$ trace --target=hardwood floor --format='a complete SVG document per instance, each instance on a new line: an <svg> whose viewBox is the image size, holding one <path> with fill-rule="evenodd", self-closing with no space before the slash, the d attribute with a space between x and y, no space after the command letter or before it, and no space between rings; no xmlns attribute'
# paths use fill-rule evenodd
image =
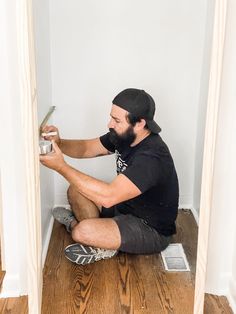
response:
<svg viewBox="0 0 236 314"><path fill-rule="evenodd" d="M21 296L23 297L14 298L10 298L0 299L0 313L3 314L28 314L28 309L27 296Z"/></svg>
<svg viewBox="0 0 236 314"><path fill-rule="evenodd" d="M64 248L72 242L70 236L60 224L55 222L44 270L44 280L43 293L42 314L71 314L75 313L106 314L132 313L137 314L171 314L193 314L194 281L196 264L197 227L192 214L188 211L180 210L177 222L178 233L172 241L182 243L190 265L191 272L179 273L169 273L164 271L160 255L146 255L140 256L121 253L112 259L102 261L86 266L75 265L64 258ZM0 314L28 314L27 296L18 298L0 299ZM233 313L230 309L226 298L206 295L205 301L204 314Z"/></svg>
<svg viewBox="0 0 236 314"><path fill-rule="evenodd" d="M227 299L224 297L218 297L213 295L207 294L206 293L204 308L204 314L218 313L233 314L233 313L230 307L229 306Z"/></svg>
<svg viewBox="0 0 236 314"><path fill-rule="evenodd" d="M177 273L164 272L160 255L142 255L142 256L119 253L116 257L89 265L83 266L76 265L68 261L64 256L64 248L73 241L62 225L55 223L50 243L44 271L42 314L68 314L77 313L100 314L117 314L122 313L149 314L156 313L193 314L194 282L196 263L197 231L197 226L190 211L180 210L177 223L178 227L178 232L173 241L182 243L191 268L191 272ZM232 313L225 298L206 295L204 314L225 313Z"/></svg>

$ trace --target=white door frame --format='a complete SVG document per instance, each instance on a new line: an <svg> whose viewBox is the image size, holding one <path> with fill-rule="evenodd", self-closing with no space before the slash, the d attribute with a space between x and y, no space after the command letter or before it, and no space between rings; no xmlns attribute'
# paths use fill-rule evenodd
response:
<svg viewBox="0 0 236 314"><path fill-rule="evenodd" d="M4 245L4 233L2 232L3 228L2 211L2 190L1 173L1 168L0 171L0 248L1 252L0 256L1 260L1 265L2 269L0 269L1 272L1 270L4 271L5 269L5 262Z"/></svg>
<svg viewBox="0 0 236 314"><path fill-rule="evenodd" d="M210 223L210 217L212 205L212 192L214 171L215 151L217 127L218 113L222 75L222 69L224 46L226 22L227 0L215 0L215 6L212 45L211 61L208 94L208 96L205 131L204 148L202 178L201 190L200 211L198 237L197 262L195 282L194 314L199 314L203 313L206 275L208 244L208 239Z"/></svg>
<svg viewBox="0 0 236 314"><path fill-rule="evenodd" d="M35 51L34 40L33 17L32 0L18 0L18 16L19 62L21 78L23 83L21 87L22 95L21 103L22 107L22 118L24 134L25 161L26 167L27 203L27 216L28 236L27 255L28 267L27 271L28 275L28 303L29 313L41 314L42 292L42 246L41 223L40 181L39 160L39 134L38 130L39 126L37 116L36 78Z"/></svg>
<svg viewBox="0 0 236 314"><path fill-rule="evenodd" d="M27 235L28 295L28 299L29 313L41 314L42 280L41 217L40 194L40 185L38 151L38 132L37 109L36 84L35 73L35 54L33 28L32 0L18 0L17 3L18 48L19 64L19 79L21 83L21 98L20 102L22 115L25 156L26 173L25 171L27 195L26 207ZM223 50L226 19L226 14L227 0L216 0L214 22L212 52L206 122L204 147L203 170L201 192L200 215L198 241L197 263L195 293L194 308L194 313L199 314L203 313L208 242L209 223L212 197L212 186L214 162L218 108L220 88Z"/></svg>
<svg viewBox="0 0 236 314"><path fill-rule="evenodd" d="M5 142L5 150L13 152L9 156L10 161L3 159L6 164L1 164L2 180L2 186L4 201L0 211L1 219L8 220L8 224L4 225L5 229L1 231L1 242L3 238L3 233L15 244L2 246L2 251L6 253L14 247L14 252L18 250L17 244L21 243L24 250L20 255L24 254L24 270L18 266L22 260L13 261L8 258L4 260L4 268L6 272L3 283L3 291L2 296L6 297L8 293L23 294L28 293L28 312L34 314L41 314L42 286L42 265L41 220L40 191L38 134L36 84L34 39L33 35L32 0L3 0L1 4L1 21L3 28L1 35L3 39L4 51L1 55L1 63L3 70L3 86L7 89L1 93L5 108L1 106L1 118L8 120L3 123L6 136L9 140ZM18 196L19 192L14 185L14 181L18 180L24 192L20 197L22 203L18 202ZM13 169L11 165L23 173L19 180ZM17 288L14 284L22 282L22 275L26 278L23 290L20 284ZM10 229L12 217L14 221L14 232ZM13 263L16 265L12 273L10 269ZM23 220L16 221L19 214ZM13 206L9 207L9 203L12 199ZM14 145L19 149L14 152ZM19 151L24 153L18 155Z"/></svg>
<svg viewBox="0 0 236 314"><path fill-rule="evenodd" d="M26 209L27 223L28 228L27 249L28 259L27 257L28 271L28 303L29 313L41 314L42 288L42 252L41 219L40 191L39 158L39 138L37 114L36 79L35 50L34 42L33 21L32 0L21 0L17 2L18 6L17 10L18 26L19 67L20 79L22 81L21 90L21 101L22 115L25 155L27 195Z"/></svg>

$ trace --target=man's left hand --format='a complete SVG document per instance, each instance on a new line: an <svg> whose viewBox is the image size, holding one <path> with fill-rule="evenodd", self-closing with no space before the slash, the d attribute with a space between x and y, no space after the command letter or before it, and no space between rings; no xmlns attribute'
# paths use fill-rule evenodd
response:
<svg viewBox="0 0 236 314"><path fill-rule="evenodd" d="M40 162L45 166L54 170L58 172L59 171L65 166L67 165L65 161L62 153L57 144L52 140L53 151L52 152L45 155L40 155Z"/></svg>

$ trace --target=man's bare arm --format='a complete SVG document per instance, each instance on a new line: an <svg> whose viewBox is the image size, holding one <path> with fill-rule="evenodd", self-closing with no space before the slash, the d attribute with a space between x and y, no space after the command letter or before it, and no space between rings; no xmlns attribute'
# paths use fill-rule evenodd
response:
<svg viewBox="0 0 236 314"><path fill-rule="evenodd" d="M63 153L73 158L88 158L106 155L110 154L109 153L109 151L102 145L100 139L98 138L94 138L96 139L82 140L73 140L61 139L59 145L60 148Z"/></svg>
<svg viewBox="0 0 236 314"><path fill-rule="evenodd" d="M131 199L141 194L141 192L135 184L123 174L119 174L111 183L107 183L90 176L79 171L75 169L66 163L64 159L61 151L54 141L53 144L54 152L47 155L41 155L40 158L41 162L46 166L53 169L59 173L72 185L83 195L92 201L96 204L106 207L110 207L126 200Z"/></svg>
<svg viewBox="0 0 236 314"><path fill-rule="evenodd" d="M58 174L59 173L84 196L92 201L96 204L108 208L114 205L133 198L141 194L141 192L135 184L123 174L119 174L111 183L107 183L90 176L79 171L67 164L66 164L58 170Z"/></svg>
<svg viewBox="0 0 236 314"><path fill-rule="evenodd" d="M49 125L44 127L42 131L44 135L43 135L46 140L54 140L57 144L63 153L73 158L88 158L100 156L107 155L110 153L101 143L99 138L84 140L79 140L61 139L60 137L58 128L52 125ZM54 133L53 135L51 134Z"/></svg>

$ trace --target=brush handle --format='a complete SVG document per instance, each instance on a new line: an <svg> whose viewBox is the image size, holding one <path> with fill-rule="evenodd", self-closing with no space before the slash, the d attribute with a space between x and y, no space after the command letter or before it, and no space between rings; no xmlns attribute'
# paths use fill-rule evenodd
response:
<svg viewBox="0 0 236 314"><path fill-rule="evenodd" d="M46 137L50 136L54 136L58 134L57 132L50 132L46 133L42 133L41 136Z"/></svg>

